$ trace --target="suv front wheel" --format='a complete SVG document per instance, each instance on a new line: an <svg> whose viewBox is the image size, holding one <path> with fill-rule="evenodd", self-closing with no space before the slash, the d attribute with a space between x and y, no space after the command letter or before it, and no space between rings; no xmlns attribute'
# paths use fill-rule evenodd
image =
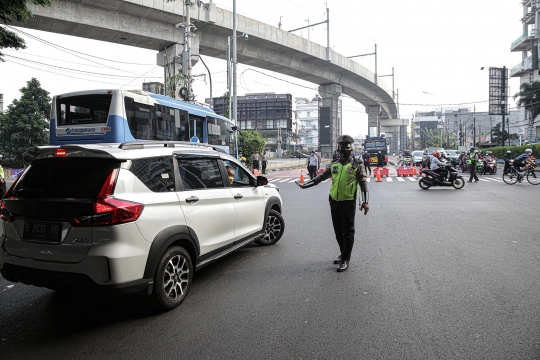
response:
<svg viewBox="0 0 540 360"><path fill-rule="evenodd" d="M183 248L179 246L173 246L166 251L159 264L155 277L155 287L154 296L158 306L165 310L169 310L178 306L186 297L190 289L193 277L193 264L189 253Z"/></svg>
<svg viewBox="0 0 540 360"><path fill-rule="evenodd" d="M264 233L264 237L256 241L257 244L265 246L266 245L273 245L279 241L283 234L285 225L284 220L280 213L275 210L270 210L265 224Z"/></svg>

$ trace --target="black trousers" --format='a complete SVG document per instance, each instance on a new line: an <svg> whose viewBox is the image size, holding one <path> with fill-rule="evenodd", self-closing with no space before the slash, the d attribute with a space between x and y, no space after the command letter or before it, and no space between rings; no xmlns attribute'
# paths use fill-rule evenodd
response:
<svg viewBox="0 0 540 360"><path fill-rule="evenodd" d="M370 161L368 160L369 161L364 161L364 165L366 169L366 172L370 172L369 173L371 176L371 172Z"/></svg>
<svg viewBox="0 0 540 360"><path fill-rule="evenodd" d="M253 169L257 169L258 171L259 167L259 160L253 160Z"/></svg>
<svg viewBox="0 0 540 360"><path fill-rule="evenodd" d="M469 181L472 181L474 177L475 181L477 181L479 180L476 174L476 162L472 161L470 165L470 176Z"/></svg>
<svg viewBox="0 0 540 360"><path fill-rule="evenodd" d="M354 242L355 226L356 200L337 201L330 199L331 216L336 239L340 249L342 260L350 260Z"/></svg>
<svg viewBox="0 0 540 360"><path fill-rule="evenodd" d="M264 174L266 173L266 169L267 161L262 161L262 173Z"/></svg>
<svg viewBox="0 0 540 360"><path fill-rule="evenodd" d="M315 178L316 176L316 172L317 168L316 165L308 165L308 170L310 178L311 179Z"/></svg>

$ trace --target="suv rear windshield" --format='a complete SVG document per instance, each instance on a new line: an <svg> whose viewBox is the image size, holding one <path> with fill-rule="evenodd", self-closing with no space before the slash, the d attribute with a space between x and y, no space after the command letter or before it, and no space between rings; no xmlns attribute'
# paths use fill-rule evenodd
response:
<svg viewBox="0 0 540 360"><path fill-rule="evenodd" d="M92 95L84 95L61 98L57 99L57 120L58 125L90 124L95 123L106 123L112 99L112 94L94 94Z"/></svg>
<svg viewBox="0 0 540 360"><path fill-rule="evenodd" d="M14 188L14 195L21 198L52 198L56 199L77 198L95 198L99 193L107 177L111 170L120 166L120 161L113 159L81 158L56 158L52 159L44 159L34 161L31 166Z"/></svg>

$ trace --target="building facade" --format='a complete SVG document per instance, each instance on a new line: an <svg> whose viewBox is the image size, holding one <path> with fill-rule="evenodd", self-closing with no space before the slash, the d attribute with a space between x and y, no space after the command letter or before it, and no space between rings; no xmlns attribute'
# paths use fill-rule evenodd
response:
<svg viewBox="0 0 540 360"><path fill-rule="evenodd" d="M305 150L318 150L319 140L319 111L320 99L316 97L310 100L306 98L295 98L296 110L298 117L299 124L298 135L299 142L300 142Z"/></svg>
<svg viewBox="0 0 540 360"><path fill-rule="evenodd" d="M439 135L439 144L441 143L448 148L456 148L459 146L469 147L474 145L479 146L490 146L500 145L499 141L493 136L493 130L497 125L501 128L503 116L491 115L487 112L475 112L468 108L444 109L438 110L426 112L416 112L412 120L411 133L413 150L421 150L427 148L426 130L436 130L442 135L442 139ZM519 135L523 133L524 123L524 112L520 110L511 110L508 115L504 116L505 125L504 126L510 137L510 143L513 145L519 144L520 139ZM526 138L522 135L521 142Z"/></svg>
<svg viewBox="0 0 540 360"><path fill-rule="evenodd" d="M522 24L522 30L520 36L511 44L510 51L515 52L521 52L522 61L512 68L509 73L510 77L520 78L520 85L524 83L531 83L540 79L539 60L538 55L540 43L540 0L523 0L521 4L523 8L523 16L520 20ZM529 141L540 142L540 126L534 123L531 119L525 118L523 126L519 131L525 131L525 136ZM521 109L525 117L528 115L523 109Z"/></svg>
<svg viewBox="0 0 540 360"><path fill-rule="evenodd" d="M3 94L0 94L0 112L3 112Z"/></svg>
<svg viewBox="0 0 540 360"><path fill-rule="evenodd" d="M237 125L242 130L255 130L260 132L267 141L267 147L269 150L280 149L292 150L297 148L297 136L299 127L293 107L292 94L260 93L251 93L244 96L237 96ZM218 97L212 99L212 106L214 111L218 114L224 116L228 108L229 100L227 97ZM210 99L206 99L206 103L210 104Z"/></svg>

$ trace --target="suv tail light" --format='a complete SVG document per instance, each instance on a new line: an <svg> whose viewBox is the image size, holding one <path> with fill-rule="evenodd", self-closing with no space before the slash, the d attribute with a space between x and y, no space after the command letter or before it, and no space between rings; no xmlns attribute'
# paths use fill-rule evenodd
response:
<svg viewBox="0 0 540 360"><path fill-rule="evenodd" d="M114 168L109 174L102 187L100 192L95 201L94 206L94 212L92 215L84 216L72 219L71 224L75 226L101 226L121 224L136 221L142 212L144 205L142 204L125 200L117 199L112 196L119 170Z"/></svg>
<svg viewBox="0 0 540 360"><path fill-rule="evenodd" d="M8 211L5 205L4 201L3 199L0 203L0 214L1 212L0 218L5 221L10 222L14 221L15 220L15 216ZM18 182L24 175L27 171L28 171L29 167L23 171L10 187L9 189L4 196L5 199L10 198L10 199L14 198L13 194L13 190Z"/></svg>

